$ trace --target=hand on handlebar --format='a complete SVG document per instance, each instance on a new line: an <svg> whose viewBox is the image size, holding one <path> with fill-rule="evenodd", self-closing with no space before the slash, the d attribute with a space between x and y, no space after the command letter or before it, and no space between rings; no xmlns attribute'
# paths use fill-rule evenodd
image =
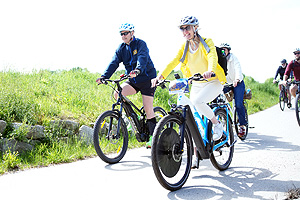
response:
<svg viewBox="0 0 300 200"><path fill-rule="evenodd" d="M285 85L283 86L287 86L287 81L283 81L285 80L281 81L280 80L280 84Z"/></svg>
<svg viewBox="0 0 300 200"><path fill-rule="evenodd" d="M105 83L104 79L105 81L105 77L99 77L101 78L97 78L96 81L98 84L104 84Z"/></svg>
<svg viewBox="0 0 300 200"><path fill-rule="evenodd" d="M215 76L214 72L211 71L207 71L202 74L204 75L202 75L204 79L208 79Z"/></svg>
<svg viewBox="0 0 300 200"><path fill-rule="evenodd" d="M156 87L158 84L159 86L159 84L163 78L163 77L164 76L160 75L155 78L151 79L151 87Z"/></svg>
<svg viewBox="0 0 300 200"><path fill-rule="evenodd" d="M141 71L139 69L136 69L132 70L129 74L131 78L133 78L139 75Z"/></svg>

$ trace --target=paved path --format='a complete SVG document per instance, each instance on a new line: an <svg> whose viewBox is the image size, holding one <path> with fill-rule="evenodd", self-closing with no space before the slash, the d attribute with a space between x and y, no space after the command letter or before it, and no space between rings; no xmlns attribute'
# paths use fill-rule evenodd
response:
<svg viewBox="0 0 300 200"><path fill-rule="evenodd" d="M250 116L250 125L256 128L251 129L248 138L244 142L239 140L236 144L233 161L229 169L223 172L217 171L208 160L201 162L199 169L192 171L187 182L181 190L173 192L164 189L156 179L151 166L150 151L144 148L129 151L120 163L113 165L108 165L97 158L90 159L73 163L59 165L38 169L33 169L11 174L0 176L0 199L28 199L32 200L39 199L72 199L129 200L160 200L169 199L173 200L206 199L220 199L224 200L235 199L283 199L285 192L294 187L300 187L300 128L297 124L294 111L286 109L283 113L277 105L269 109Z"/></svg>

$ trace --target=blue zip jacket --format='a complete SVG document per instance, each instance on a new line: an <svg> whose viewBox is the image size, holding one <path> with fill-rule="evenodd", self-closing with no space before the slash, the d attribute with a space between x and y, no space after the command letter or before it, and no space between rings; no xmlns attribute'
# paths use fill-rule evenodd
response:
<svg viewBox="0 0 300 200"><path fill-rule="evenodd" d="M144 41L137 38L133 37L133 40L127 45L126 43L122 43L118 48L115 53L112 59L112 60L104 72L102 76L109 79L116 70L121 62L124 64L127 76L132 70L136 69L139 69L141 73L136 77L131 79L131 77L129 80L134 83L139 83L147 81L152 79L156 77L156 70L152 61L149 54L149 50L147 47L146 43Z"/></svg>

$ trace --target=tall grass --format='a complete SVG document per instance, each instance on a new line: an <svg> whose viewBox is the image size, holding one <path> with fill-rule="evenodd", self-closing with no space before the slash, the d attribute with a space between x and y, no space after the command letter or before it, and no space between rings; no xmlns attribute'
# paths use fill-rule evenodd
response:
<svg viewBox="0 0 300 200"><path fill-rule="evenodd" d="M0 138L16 138L22 140L26 134L25 129L19 133L14 132L10 125L13 122L21 122L34 125L45 125L47 138L42 142L37 144L33 150L24 154L20 154L8 151L0 153L0 174L10 170L21 169L39 166L46 166L52 164L64 162L70 162L79 159L96 155L93 146L83 144L74 137L66 141L60 141L58 137L52 137L61 133L52 133L49 127L49 121L57 119L67 119L76 121L83 125L88 125L95 122L96 118L103 112L110 109L113 102L112 98L112 89L104 85L97 85L95 81L101 75L98 73L92 73L85 69L75 68L71 70L51 71L47 70L33 71L30 73L25 73L12 71L4 72L0 72L0 119L8 122L8 127ZM273 80L269 79L264 83L259 83L250 77L245 77L246 88L251 88L253 96L252 100L248 101L250 114L263 110L277 103L279 90L276 85L271 84ZM154 106L159 106L168 111L170 108L168 104L169 95L167 90L157 88L154 101ZM129 97L138 107L142 107L142 100L141 95L134 95ZM132 136L129 142L129 149L143 145L139 143ZM123 71L117 71L112 78L118 78ZM167 79L174 79L172 73Z"/></svg>

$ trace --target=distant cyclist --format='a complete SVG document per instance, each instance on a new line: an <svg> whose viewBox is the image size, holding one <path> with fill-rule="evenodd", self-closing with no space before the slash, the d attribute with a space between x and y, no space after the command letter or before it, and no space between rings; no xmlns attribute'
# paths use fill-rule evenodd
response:
<svg viewBox="0 0 300 200"><path fill-rule="evenodd" d="M289 76L290 76L291 71L295 72L294 73L294 78L296 81L300 81L300 48L296 48L293 52L295 56L295 59L291 61L288 65L284 75L284 80L283 84L287 85L286 84L286 80L287 81ZM296 97L297 85L293 84L292 86L291 84L290 90L291 94L295 97Z"/></svg>
<svg viewBox="0 0 300 200"><path fill-rule="evenodd" d="M246 127L247 123L245 115L245 110L243 102L244 95L245 89L245 84L244 84L242 71L240 63L237 57L232 53L231 52L231 47L230 45L226 43L222 43L220 46L225 52L227 60L227 68L228 68L227 72L228 72L226 77L227 81L228 82L226 83L233 84L232 88L225 87L223 90L225 94L231 90L233 90L234 94L235 104L236 109L240 124L239 129L238 135L239 137L243 137L245 135L246 131Z"/></svg>
<svg viewBox="0 0 300 200"><path fill-rule="evenodd" d="M107 68L104 72L102 76L95 81L98 83L102 83L102 80L106 78L110 78L117 69L121 61L125 67L126 73L132 77L121 85L122 89L122 94L125 96L136 94L140 91L142 95L144 109L146 113L147 118L147 122L151 136L153 134L156 123L155 115L153 109L153 99L155 91L155 87L151 87L151 79L156 78L156 70L152 61L149 54L149 50L146 44L143 40L139 39L134 36L134 25L126 23L121 25L119 29L123 42L118 48L115 53L110 63ZM151 141L152 137L150 137L150 141L146 145L151 148ZM116 92L114 96L117 96Z"/></svg>
<svg viewBox="0 0 300 200"><path fill-rule="evenodd" d="M277 81L278 74L280 79L280 80L278 86L280 91L282 88L282 83L280 81L283 81L284 74L286 70L288 64L287 63L286 59L284 59L281 62L281 64L278 68L275 75L273 82L274 83L278 82ZM289 102L291 102L291 95L287 85L288 101L289 99L289 101L287 105L288 109L289 108L293 105ZM292 72L290 76L291 78L292 76Z"/></svg>

